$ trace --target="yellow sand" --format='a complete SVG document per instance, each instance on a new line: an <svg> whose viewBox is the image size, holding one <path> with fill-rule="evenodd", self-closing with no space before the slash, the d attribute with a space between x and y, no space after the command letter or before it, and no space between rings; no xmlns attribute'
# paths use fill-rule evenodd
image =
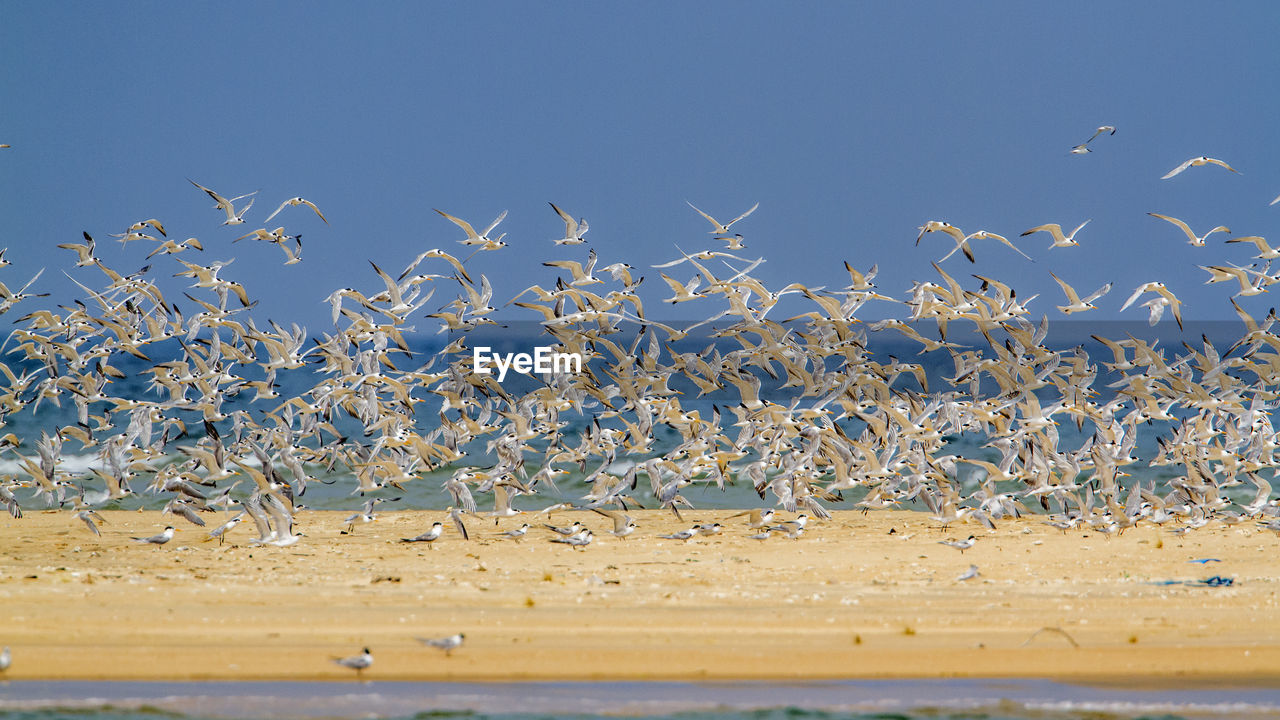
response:
<svg viewBox="0 0 1280 720"><path fill-rule="evenodd" d="M524 542L496 537L494 521L471 519L472 541L465 542L451 530L433 547L397 542L427 529L443 512L394 512L342 536L344 513L314 512L299 517L306 537L293 548L250 547L247 522L223 545L205 541L206 531L155 512L110 512L98 539L68 513L30 513L22 520L0 519L0 643L14 649L9 678L150 679L350 679L354 673L329 661L370 646L377 660L365 678L430 680L765 679L988 676L1169 681L1179 676L1260 682L1280 678L1280 612L1277 608L1280 538L1251 526L1211 526L1181 538L1152 526L1109 539L1091 531L1064 534L1033 519L1002 524L994 533L967 526L942 531L920 514L904 512L840 513L795 541L778 536L761 543L726 512L687 512L682 523L667 513L641 511L638 532L624 541L606 535L607 520L590 512L556 513L557 524L581 519L601 535L582 552L550 541L540 515ZM686 543L655 538L698 521L724 521L725 532ZM414 640L465 632L466 644L449 657ZM171 522L181 528L176 540L160 548L133 543L129 536L152 535ZM1232 588L1158 585L1157 581L1202 579L1212 574L1234 577ZM936 541L972 533L980 538L964 555ZM982 577L955 581L973 562ZM1203 565L1187 561L1208 556L1222 561Z"/></svg>

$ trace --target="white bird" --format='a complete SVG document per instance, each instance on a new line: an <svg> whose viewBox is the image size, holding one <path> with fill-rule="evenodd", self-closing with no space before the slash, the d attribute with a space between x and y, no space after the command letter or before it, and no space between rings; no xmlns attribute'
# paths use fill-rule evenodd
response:
<svg viewBox="0 0 1280 720"><path fill-rule="evenodd" d="M1139 286L1120 308L1121 313L1135 302L1142 294L1149 292L1155 292L1160 295L1162 301L1154 300L1144 304L1150 310L1149 324L1153 325L1158 321L1167 306L1171 311L1181 329L1182 325L1180 310L1181 301L1161 282L1154 281L1145 283Z"/></svg>
<svg viewBox="0 0 1280 720"><path fill-rule="evenodd" d="M1148 215L1164 220L1180 228L1186 235L1189 239L1189 244L1198 247L1204 247L1209 236L1217 232L1224 232L1229 234L1231 232L1229 228L1220 225L1208 231L1201 236L1197 236L1186 223L1176 218L1156 213L1149 212Z"/></svg>
<svg viewBox="0 0 1280 720"><path fill-rule="evenodd" d="M133 537L132 539L137 542L147 544L153 544L158 546L166 544L173 538L176 531L174 527L168 525L161 534L143 538Z"/></svg>
<svg viewBox="0 0 1280 720"><path fill-rule="evenodd" d="M1112 283L1107 283L1088 296L1082 299L1072 287L1051 272L1051 276L1056 280L1063 290L1069 302L1067 306L1057 306L1059 310L1066 314L1096 309L1092 302L1111 290Z"/></svg>
<svg viewBox="0 0 1280 720"><path fill-rule="evenodd" d="M1204 156L1189 159L1160 178L1163 179L1169 179L1181 173L1191 167L1197 167L1212 164L1217 165L1237 174L1241 174L1224 161Z"/></svg>
<svg viewBox="0 0 1280 720"><path fill-rule="evenodd" d="M188 178L189 182L209 195L215 202L215 208L222 210L226 214L227 220L222 224L227 225L242 224L244 215L250 208L256 198L251 198L245 206L237 211L234 206L234 202L240 199L256 195L256 191L228 199L212 190L193 181Z"/></svg>
<svg viewBox="0 0 1280 720"><path fill-rule="evenodd" d="M730 232L731 226L753 213L759 207L758 202L748 210L727 223L721 223L713 217L699 209L690 202L686 201L688 205L710 222L715 229L708 232L718 240L725 240L730 243L728 249L741 249L745 246L741 242L743 238L742 234Z"/></svg>
<svg viewBox="0 0 1280 720"><path fill-rule="evenodd" d="M312 202L301 197L296 197L285 201L263 221L264 226L268 223L280 212L286 207L293 206L305 205L309 207L327 224L327 220L316 205Z"/></svg>
<svg viewBox="0 0 1280 720"><path fill-rule="evenodd" d="M597 508L593 508L595 512L607 517L613 521L614 526L610 533L619 538L624 538L633 533L637 526L632 517L624 513L603 510Z"/></svg>
<svg viewBox="0 0 1280 720"><path fill-rule="evenodd" d="M671 534L659 535L660 538L667 539L687 541L698 535L700 531L696 526L688 529L681 530Z"/></svg>
<svg viewBox="0 0 1280 720"><path fill-rule="evenodd" d="M971 535L964 540L946 540L938 541L939 544L943 544L956 549L960 550L961 554L966 550L972 548L976 542L976 537Z"/></svg>
<svg viewBox="0 0 1280 720"><path fill-rule="evenodd" d="M411 538L402 538L400 542L412 543L423 542L432 543L436 540L441 537L443 530L443 523L436 521L428 531Z"/></svg>
<svg viewBox="0 0 1280 720"><path fill-rule="evenodd" d="M414 638L420 643L443 650L447 656L450 656L452 651L462 645L466 636L462 633L458 633L450 636L439 638Z"/></svg>
<svg viewBox="0 0 1280 720"><path fill-rule="evenodd" d="M9 647L5 646L1 652L0 650L0 673L5 671L12 665L12 655Z"/></svg>
<svg viewBox="0 0 1280 720"><path fill-rule="evenodd" d="M1064 235L1063 231L1060 225L1054 223L1046 224L1034 227L1022 233L1021 236L1027 236L1034 233L1044 231L1050 233L1054 240L1050 248L1079 246L1075 238L1076 234L1092 220L1090 219L1085 221L1078 226L1068 235Z"/></svg>
<svg viewBox="0 0 1280 720"><path fill-rule="evenodd" d="M978 566L971 564L968 570L956 578L956 582L961 582L976 578L980 576Z"/></svg>
<svg viewBox="0 0 1280 720"><path fill-rule="evenodd" d="M588 232L588 224L585 218L577 220L553 203L549 203L553 210L565 221L566 227L564 238L553 240L556 245L570 245L585 243L584 235Z"/></svg>
<svg viewBox="0 0 1280 720"><path fill-rule="evenodd" d="M1111 135L1115 135L1116 129L1114 126L1105 125L1097 128L1092 136L1084 142L1074 147L1071 151L1074 154L1084 154L1092 151L1086 146L1100 135L1106 133Z"/></svg>
<svg viewBox="0 0 1280 720"><path fill-rule="evenodd" d="M524 523L518 528L501 532L500 535L517 540L519 540L525 537L530 527L528 523Z"/></svg>
<svg viewBox="0 0 1280 720"><path fill-rule="evenodd" d="M580 532L563 538L560 537L551 539L551 542L567 544L575 549L584 548L592 542L593 534L589 529L585 529Z"/></svg>
<svg viewBox="0 0 1280 720"><path fill-rule="evenodd" d="M489 235L506 216L508 211L503 210L487 228L482 233L477 233L471 225L465 221L437 209L435 211L461 228L466 233L467 238L458 242L465 245L480 245L482 250L494 250L507 245L501 241L505 234L501 235L496 238L490 238Z"/></svg>
<svg viewBox="0 0 1280 720"><path fill-rule="evenodd" d="M357 678L361 677L362 671L370 667L373 663L373 657L369 649L366 646L359 655L342 658L332 658L332 662L344 667L356 670Z"/></svg>

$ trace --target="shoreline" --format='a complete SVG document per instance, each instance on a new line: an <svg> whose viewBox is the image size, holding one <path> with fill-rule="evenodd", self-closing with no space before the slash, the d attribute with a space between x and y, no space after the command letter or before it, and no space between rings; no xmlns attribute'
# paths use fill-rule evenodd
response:
<svg viewBox="0 0 1280 720"><path fill-rule="evenodd" d="M523 519L468 518L473 540L464 542L450 527L433 548L399 542L448 517L435 511L389 511L341 536L346 512L313 511L299 516L304 540L290 548L248 547L251 528L239 527L226 545L200 542L208 532L182 522L177 538L164 547L142 546L127 538L153 534L174 518L154 512L113 511L96 539L69 512L41 513L0 521L0 601L12 617L0 640L14 649L7 680L355 680L355 673L329 661L369 646L376 660L362 679L438 681L785 681L910 678L1030 678L1177 687L1188 681L1280 687L1280 629L1274 625L1280 570L1275 533L1215 524L1180 537L1151 525L1109 538L1087 531L1064 534L1031 518L1001 524L995 532L961 525L942 533L924 514L904 511L839 512L798 539L750 540L744 523L726 511L689 511L681 522L665 511L636 511L637 532L622 541L606 535L608 520L593 513L556 512L555 523L583 522L599 534L583 551L548 542L537 515L522 518L535 525L524 542L494 537ZM655 538L698 522L724 522L722 534L683 542ZM465 632L467 642L449 656L414 640ZM971 534L978 543L963 554L937 541ZM1215 575L1234 579L1229 587L1156 583L1197 581ZM970 564L979 565L979 578L958 581Z"/></svg>

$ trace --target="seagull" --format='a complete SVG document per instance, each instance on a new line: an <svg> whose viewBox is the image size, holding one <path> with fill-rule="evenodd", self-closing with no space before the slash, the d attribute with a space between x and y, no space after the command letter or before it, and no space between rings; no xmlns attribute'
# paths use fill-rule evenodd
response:
<svg viewBox="0 0 1280 720"><path fill-rule="evenodd" d="M144 538L132 537L133 540L140 543L152 544L159 546L166 544L172 539L176 530L171 526L167 526L162 533L152 536Z"/></svg>
<svg viewBox="0 0 1280 720"><path fill-rule="evenodd" d="M1054 239L1054 241L1050 248L1078 246L1078 242L1074 239L1076 234L1086 225L1092 220L1090 219L1085 221L1078 226L1068 235L1064 235L1061 226L1053 223L1037 226L1021 233L1021 236L1027 236L1034 233L1043 231L1049 232Z"/></svg>
<svg viewBox="0 0 1280 720"><path fill-rule="evenodd" d="M356 670L357 678L360 678L362 671L370 667L373 663L373 657L369 649L366 646L359 655L342 658L332 658L332 662L344 667Z"/></svg>
<svg viewBox="0 0 1280 720"><path fill-rule="evenodd" d="M439 638L414 638L420 643L443 650L446 656L450 656L452 651L463 644L465 637L464 633L458 633L450 636Z"/></svg>
<svg viewBox="0 0 1280 720"><path fill-rule="evenodd" d="M960 550L961 554L966 550L972 548L976 542L976 536L970 535L967 539L958 541L954 540L946 540L938 541L939 544L943 544L956 549Z"/></svg>
<svg viewBox="0 0 1280 720"><path fill-rule="evenodd" d="M553 240L556 245L573 245L585 243L584 235L588 232L588 224L585 218L577 220L557 206L553 203L549 203L552 208L564 221L566 225L564 238Z"/></svg>
<svg viewBox="0 0 1280 720"><path fill-rule="evenodd" d="M1051 272L1051 276L1056 280L1063 290L1069 302L1067 306L1057 306L1059 310L1066 314L1096 309L1092 302L1111 290L1112 283L1107 283L1085 298L1081 299L1074 289Z"/></svg>
<svg viewBox="0 0 1280 720"><path fill-rule="evenodd" d="M412 543L423 542L432 543L436 540L441 537L443 530L443 523L436 521L429 530L421 534L411 538L402 538L400 542Z"/></svg>
<svg viewBox="0 0 1280 720"><path fill-rule="evenodd" d="M1225 226L1217 226L1200 236L1195 235L1186 223L1176 218L1156 213L1149 212L1148 215L1164 220L1173 224L1181 229L1189 239L1189 244L1198 247L1204 247L1209 236L1217 232L1231 233L1230 229Z"/></svg>
<svg viewBox="0 0 1280 720"><path fill-rule="evenodd" d="M263 221L264 226L268 223L280 212L286 207L293 206L305 205L309 207L327 224L327 220L316 205L312 202L301 197L295 197L285 201Z"/></svg>
<svg viewBox="0 0 1280 720"><path fill-rule="evenodd" d="M1162 177L1161 179L1169 179L1181 173L1191 167L1197 167L1212 164L1220 166L1236 174L1241 174L1224 161L1204 156L1189 159Z"/></svg>

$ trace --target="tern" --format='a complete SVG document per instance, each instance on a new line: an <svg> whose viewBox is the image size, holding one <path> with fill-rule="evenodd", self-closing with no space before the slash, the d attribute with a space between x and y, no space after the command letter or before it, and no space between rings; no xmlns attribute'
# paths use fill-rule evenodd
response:
<svg viewBox="0 0 1280 720"><path fill-rule="evenodd" d="M0 652L0 673L5 671L12 665L12 656L10 647L6 646Z"/></svg>
<svg viewBox="0 0 1280 720"><path fill-rule="evenodd" d="M1027 236L1037 232L1049 232L1055 241L1049 248L1072 247L1078 246L1078 242L1075 239L1076 234L1092 220L1088 219L1075 228L1069 235L1064 235L1063 231L1060 225L1054 223L1039 225L1021 233L1021 236Z"/></svg>
<svg viewBox="0 0 1280 720"><path fill-rule="evenodd" d="M518 528L501 532L499 535L517 540L523 539L527 534L530 527L528 523L524 523Z"/></svg>
<svg viewBox="0 0 1280 720"><path fill-rule="evenodd" d="M1202 235L1198 236L1194 233L1186 223L1176 218L1170 216L1149 212L1148 215L1164 220L1180 228L1189 239L1189 244L1198 247L1204 247L1209 236L1217 232L1231 233L1230 229L1225 226L1217 226Z"/></svg>
<svg viewBox="0 0 1280 720"><path fill-rule="evenodd" d="M359 655L347 657L332 658L332 662L343 667L354 669L357 674L357 678L360 678L363 670L368 669L373 663L373 657L369 649L366 646Z"/></svg>
<svg viewBox="0 0 1280 720"><path fill-rule="evenodd" d="M980 577L980 573L977 565L971 564L968 570L956 578L957 583Z"/></svg>
<svg viewBox="0 0 1280 720"><path fill-rule="evenodd" d="M400 542L411 543L423 542L432 543L441 537L443 530L443 523L436 521L428 531L411 538L402 538Z"/></svg>
<svg viewBox="0 0 1280 720"><path fill-rule="evenodd" d="M1096 309L1092 302L1111 290L1112 283L1107 283L1088 296L1082 299L1073 288L1051 272L1051 276L1062 288L1069 302L1067 306L1057 306L1060 311L1066 314Z"/></svg>
<svg viewBox="0 0 1280 720"><path fill-rule="evenodd" d="M731 232L730 227L753 213L759 206L758 202L745 212L727 223L721 223L713 217L699 209L690 202L686 201L689 206L711 223L715 229L709 231L716 239L730 241L729 249L744 249L742 242L743 235Z"/></svg>
<svg viewBox="0 0 1280 720"><path fill-rule="evenodd" d="M1128 308L1144 293L1155 292L1162 298L1163 302L1151 301L1143 305L1150 309L1150 324L1154 325L1161 315L1166 307L1170 309L1179 327L1183 327L1180 310L1181 301L1161 282L1154 281L1145 283L1139 286L1120 308L1121 313Z"/></svg>
<svg viewBox="0 0 1280 720"><path fill-rule="evenodd" d="M1160 178L1163 179L1169 179L1181 173L1191 167L1198 167L1210 164L1217 165L1237 174L1241 174L1225 162L1217 159L1204 156L1189 159Z"/></svg>
<svg viewBox="0 0 1280 720"><path fill-rule="evenodd" d="M747 517L748 528L762 528L769 524L774 518L775 512L772 508L758 509L743 511L729 516L730 519L745 516Z"/></svg>
<svg viewBox="0 0 1280 720"><path fill-rule="evenodd" d="M592 542L593 534L589 529L585 529L580 532L570 536L553 538L550 541L555 543L568 544L576 550L584 548Z"/></svg>
<svg viewBox="0 0 1280 720"><path fill-rule="evenodd" d="M688 541L697 536L700 532L699 527L693 527L682 530L669 534L659 535L660 538L665 539Z"/></svg>
<svg viewBox="0 0 1280 720"><path fill-rule="evenodd" d="M971 535L964 540L946 540L938 541L939 544L943 544L959 550L963 554L965 550L972 548L976 542L976 537Z"/></svg>
<svg viewBox="0 0 1280 720"><path fill-rule="evenodd" d="M134 537L132 539L137 542L159 546L166 544L174 537L175 528L171 526L167 526L160 534L144 538Z"/></svg>
<svg viewBox="0 0 1280 720"><path fill-rule="evenodd" d="M622 513L593 508L594 511L612 520L614 524L614 528L609 532L616 537L620 538L624 538L633 533L637 526L631 516Z"/></svg>
<svg viewBox="0 0 1280 720"><path fill-rule="evenodd" d="M588 232L588 224L585 218L576 220L569 214L553 203L549 203L552 208L561 218L565 222L566 226L564 238L553 240L556 245L573 245L585 243L584 235Z"/></svg>
<svg viewBox="0 0 1280 720"><path fill-rule="evenodd" d="M187 178L189 182L210 196L215 202L215 208L223 210L227 218L223 225L234 225L244 223L243 217L253 204L255 198L251 198L245 206L237 211L234 206L234 202L243 198L256 195L256 191L228 199L211 190Z"/></svg>
<svg viewBox="0 0 1280 720"><path fill-rule="evenodd" d="M481 250L495 250L506 245L502 240L503 234L496 238L490 238L489 235L507 215L507 210L502 211L492 223L481 233L477 233L471 225L465 221L437 209L435 211L461 228L466 233L467 238L458 242L465 245L479 245Z"/></svg>
<svg viewBox="0 0 1280 720"><path fill-rule="evenodd" d="M463 632L445 637L437 638L425 638L421 637L415 638L418 642L428 646L437 648L445 652L446 657L450 656L452 651L462 645L465 639Z"/></svg>
<svg viewBox="0 0 1280 720"><path fill-rule="evenodd" d="M319 218L327 224L327 220L316 205L312 202L301 197L295 197L285 201L263 221L264 226L268 223L280 212L286 207L304 205L312 209Z"/></svg>

